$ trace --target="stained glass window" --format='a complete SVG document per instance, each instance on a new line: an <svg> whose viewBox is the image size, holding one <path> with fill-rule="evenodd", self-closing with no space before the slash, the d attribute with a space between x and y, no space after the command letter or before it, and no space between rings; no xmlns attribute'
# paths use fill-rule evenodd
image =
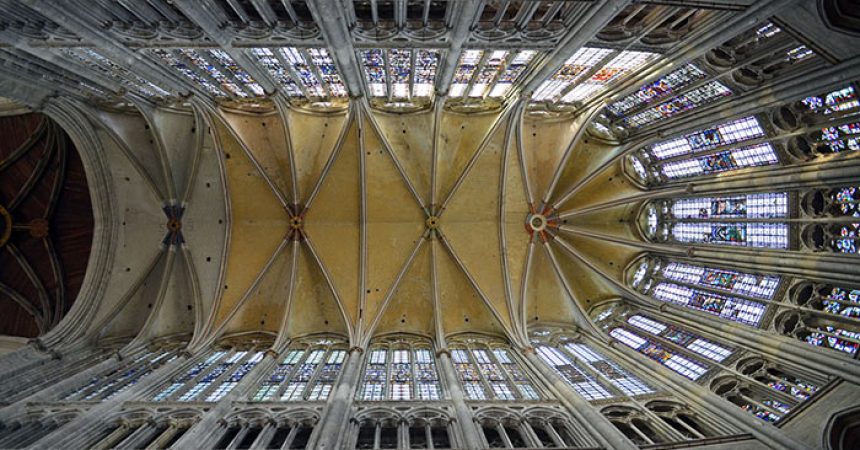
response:
<svg viewBox="0 0 860 450"><path fill-rule="evenodd" d="M822 305L824 311L850 318L860 318L860 289L846 289L838 287L833 287L824 298Z"/></svg>
<svg viewBox="0 0 860 450"><path fill-rule="evenodd" d="M801 103L810 111L827 115L843 113L848 112L856 108L860 107L855 90L851 85L822 95L804 98Z"/></svg>
<svg viewBox="0 0 860 450"><path fill-rule="evenodd" d="M462 347L452 346L451 357L468 400L536 400L541 398L526 373L520 366L515 357L508 348L500 347L491 348L471 342L468 347Z"/></svg>
<svg viewBox="0 0 860 450"><path fill-rule="evenodd" d="M741 298L723 295L703 290L666 282L656 284L651 294L656 299L672 303L713 314L729 320L757 327L766 310L765 304Z"/></svg>
<svg viewBox="0 0 860 450"><path fill-rule="evenodd" d="M183 391L187 384L197 379L213 365L229 353L226 351L215 351L210 353L206 359L191 366L187 371L173 379L170 384L159 391L153 398L154 401L160 401L170 399L174 397L182 391Z"/></svg>
<svg viewBox="0 0 860 450"><path fill-rule="evenodd" d="M661 269L661 274L665 279L706 288L713 289L733 294L738 294L767 300L771 300L779 286L780 277L775 275L761 275L676 262L670 262Z"/></svg>
<svg viewBox="0 0 860 450"><path fill-rule="evenodd" d="M341 343L328 339L314 339L307 341L301 341L287 351L268 377L264 378L256 392L251 397L251 401L325 401L332 390L341 370L347 354Z"/></svg>
<svg viewBox="0 0 860 450"><path fill-rule="evenodd" d="M176 359L177 355L172 349L152 352L148 351L142 353L126 364L122 364L114 369L107 371L93 377L85 384L65 395L62 399L73 401L77 400L88 401L104 400L109 399L131 387L158 368Z"/></svg>
<svg viewBox="0 0 860 450"><path fill-rule="evenodd" d="M404 99L415 97L430 97L433 92L438 65L439 51L434 49L368 49L360 51L359 55L364 69L365 79L371 97L388 97Z"/></svg>
<svg viewBox="0 0 860 450"><path fill-rule="evenodd" d="M563 347L580 361L620 390L624 395L633 396L654 393L653 389L640 379L623 369L613 361L606 358L603 354L584 344L580 343L567 343Z"/></svg>
<svg viewBox="0 0 860 450"><path fill-rule="evenodd" d="M557 349L544 345L536 347L537 354L551 367L580 395L587 400L596 400L600 399L611 398L612 396L608 389L599 383L596 378L575 365L571 358Z"/></svg>
<svg viewBox="0 0 860 450"><path fill-rule="evenodd" d="M701 363L676 353L659 344L638 335L628 330L621 328L615 328L610 331L610 335L626 345L638 351L644 355L664 365L674 371L692 380L697 380L708 371L708 367Z"/></svg>
<svg viewBox="0 0 860 450"><path fill-rule="evenodd" d="M709 359L718 362L722 361L733 353L732 349L726 347L701 337L693 333L642 315L633 315L627 319L627 323L650 334L661 337L671 342Z"/></svg>
<svg viewBox="0 0 860 450"><path fill-rule="evenodd" d="M703 105L711 103L733 94L732 90L719 81L712 81L654 106L624 117L623 120L625 124L635 127L640 127L654 123L674 116L680 113L694 109Z"/></svg>
<svg viewBox="0 0 860 450"><path fill-rule="evenodd" d="M649 159L656 161L655 167L665 180L671 180L720 173L745 168L778 164L780 160L775 149L771 143L763 142L737 147L730 147L731 145L768 137L756 117L752 116L735 120L656 143L644 149Z"/></svg>
<svg viewBox="0 0 860 450"><path fill-rule="evenodd" d="M581 75L599 63L605 58L613 53L613 50L585 47L583 47L566 60L563 66L559 69L547 80L542 83L532 97L534 101L542 101L553 100L567 91L574 83L578 81Z"/></svg>
<svg viewBox="0 0 860 450"><path fill-rule="evenodd" d="M151 98L158 97L170 97L172 94L165 89L145 79L110 60L91 48L72 47L70 48L63 48L58 51L64 55L80 62L92 69L107 77L119 79L124 85L133 91L145 97Z"/></svg>
<svg viewBox="0 0 860 450"><path fill-rule="evenodd" d="M396 400L439 400L441 396L441 389L433 355L429 347L415 346L406 341L397 341L384 346L379 344L371 349L367 357L362 384L358 398L367 401Z"/></svg>
<svg viewBox="0 0 860 450"><path fill-rule="evenodd" d="M755 221L735 222L730 219L764 219L787 218L789 214L789 197L787 193L764 193L715 197L704 197L677 199L670 203L666 227L669 237L679 242L788 249L789 245L789 224L782 222L759 222Z"/></svg>
<svg viewBox="0 0 860 450"><path fill-rule="evenodd" d="M607 86L631 70L635 70L641 67L650 60L657 56L653 53L625 50L620 53L602 67L593 75L589 79L582 82L561 97L561 101L567 103L584 100L603 90Z"/></svg>
<svg viewBox="0 0 860 450"><path fill-rule="evenodd" d="M265 354L266 353L260 351L253 354L250 358L246 360L225 380L213 391L207 396L205 401L210 402L218 401L235 388L238 383L261 361Z"/></svg>
<svg viewBox="0 0 860 450"><path fill-rule="evenodd" d="M829 348L852 355L857 353L860 343L860 332L853 332L831 326L820 326L810 333L805 339L807 343L820 347Z"/></svg>
<svg viewBox="0 0 860 450"><path fill-rule="evenodd" d="M672 202L671 213L673 219L719 219L742 218L755 219L768 218L784 218L788 216L788 193L763 193L761 194L754 194L714 197L703 197L679 199Z"/></svg>
<svg viewBox="0 0 860 450"><path fill-rule="evenodd" d="M616 102L608 106L609 111L618 117L625 115L632 110L643 105L649 104L666 97L670 95L674 92L687 86L698 80L706 77L705 73L693 64L688 64L675 70L653 82L646 84L634 93L624 97Z"/></svg>
<svg viewBox="0 0 860 450"><path fill-rule="evenodd" d="M151 54L184 76L192 81L204 90L217 97L224 97L228 95L219 87L219 83L214 81L210 76L197 67L197 65L181 52L164 49L152 49Z"/></svg>
<svg viewBox="0 0 860 450"><path fill-rule="evenodd" d="M784 223L742 223L720 222L707 223L703 222L692 223L684 222L671 225L671 236L679 242L690 243L699 243L768 248L787 249L789 242L789 226Z"/></svg>

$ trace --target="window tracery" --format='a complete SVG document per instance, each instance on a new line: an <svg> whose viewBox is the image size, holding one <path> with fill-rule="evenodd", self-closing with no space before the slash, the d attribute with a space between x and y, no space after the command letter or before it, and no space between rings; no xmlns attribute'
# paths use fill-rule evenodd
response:
<svg viewBox="0 0 860 450"><path fill-rule="evenodd" d="M202 447L216 450L227 449L243 449L256 448L279 449L305 449L309 443L311 434L319 419L318 413L305 409L296 409L281 413L258 409L250 409L230 415L223 419L218 431L210 437L203 443Z"/></svg>
<svg viewBox="0 0 860 450"><path fill-rule="evenodd" d="M361 412L351 420L352 430L351 436L354 443L345 448L366 449L392 449L396 448L417 449L442 449L457 448L450 417L445 411L429 408L419 408L405 414L385 408L372 408Z"/></svg>
<svg viewBox="0 0 860 450"><path fill-rule="evenodd" d="M432 96L439 62L439 50L433 49L403 49L399 48L385 49L365 49L359 52L363 67L369 94L373 97L384 97L391 99L428 98Z"/></svg>
<svg viewBox="0 0 860 450"><path fill-rule="evenodd" d="M814 251L848 254L855 254L860 253L860 200L860 188L856 186L841 186L828 189L817 189L806 193L801 203L801 207L803 214L815 219L815 223L807 224L801 232L803 245Z"/></svg>
<svg viewBox="0 0 860 450"><path fill-rule="evenodd" d="M811 345L855 356L860 348L860 289L856 289L826 284L803 282L792 287L788 295L789 302L798 307L784 310L778 314L774 322L776 331Z"/></svg>
<svg viewBox="0 0 860 450"><path fill-rule="evenodd" d="M0 425L0 448L28 448L42 438L58 429L63 425L70 422L78 416L81 411L59 411L21 417L15 420L3 421Z"/></svg>
<svg viewBox="0 0 860 450"><path fill-rule="evenodd" d="M177 359L180 345L171 345L164 348L141 351L127 361L110 370L101 373L93 377L85 384L78 387L65 395L62 399L70 401L100 401L109 399L131 387L158 368Z"/></svg>
<svg viewBox="0 0 860 450"><path fill-rule="evenodd" d="M571 56L559 70L539 86L532 98L533 101L545 101L565 103L571 103L585 100L602 91L609 85L630 71L635 70L657 57L656 53L626 50L620 52L607 49L588 47L583 47Z"/></svg>
<svg viewBox="0 0 860 450"><path fill-rule="evenodd" d="M164 449L169 448L181 439L188 430L198 422L202 413L196 410L188 409L175 409L157 413L148 409L134 409L120 413L119 417L112 419L108 425L100 430L86 447L91 448L141 448Z"/></svg>
<svg viewBox="0 0 860 450"><path fill-rule="evenodd" d="M752 357L738 362L736 371L742 376L727 376L716 379L711 384L712 390L753 415L768 422L777 422L803 402L809 401L827 380L810 377L795 370L784 368L758 357Z"/></svg>
<svg viewBox="0 0 860 450"><path fill-rule="evenodd" d="M331 393L347 355L346 343L338 338L318 337L301 340L293 344L280 358L278 364L267 378L263 379L260 386L250 399L254 401L325 401Z"/></svg>
<svg viewBox="0 0 860 450"><path fill-rule="evenodd" d="M793 196L786 192L770 192L768 193L707 197L685 198L658 201L648 206L648 221L647 236L653 240L683 243L788 249L792 244L791 233L792 228L787 221L792 216L788 205L793 203ZM782 218L786 221L773 220Z"/></svg>
<svg viewBox="0 0 860 450"><path fill-rule="evenodd" d="M520 81L521 76L529 70L530 63L536 58L537 52L533 50L521 50L517 51L468 49L464 51L460 57L449 92L449 97L467 99L481 99L485 98L502 99L506 97L514 86Z"/></svg>
<svg viewBox="0 0 860 450"><path fill-rule="evenodd" d="M720 100L761 84L765 80L769 80L812 67L810 62L816 59L816 54L771 23L767 22L756 26L712 49L704 56L655 80L644 85L636 91L621 98L607 108L617 123L635 130L648 127L680 114ZM675 174L684 173L676 164Z"/></svg>
<svg viewBox="0 0 860 450"><path fill-rule="evenodd" d="M451 359L468 400L540 400L543 396L538 392L527 373L520 365L517 357L507 344L477 337L464 337L452 340L449 346L451 353Z"/></svg>
<svg viewBox="0 0 860 450"><path fill-rule="evenodd" d="M232 391L241 380L263 359L267 345L255 338L244 340L240 338L229 338L219 344L219 348L213 349L195 358L197 362L193 363L186 369L156 391L151 398L154 402L167 401L190 402L216 402Z"/></svg>
<svg viewBox="0 0 860 450"><path fill-rule="evenodd" d="M544 336L533 335L532 339L536 352L546 364L553 368L578 394L588 400L598 400L622 396L634 397L654 393L654 389L638 377L625 370L616 362L608 358L593 346L564 333Z"/></svg>
<svg viewBox="0 0 860 450"><path fill-rule="evenodd" d="M646 445L657 444L672 441L664 433L660 433L651 418L643 411L635 407L623 405L613 405L602 410L602 414L623 434L634 443L641 446Z"/></svg>
<svg viewBox="0 0 860 450"><path fill-rule="evenodd" d="M431 344L428 340L408 337L395 337L381 340L371 345L367 354L361 388L357 399L368 401L395 400L441 400L441 388Z"/></svg>
<svg viewBox="0 0 860 450"><path fill-rule="evenodd" d="M715 315L728 320L751 326L759 326L768 310L768 303L773 301L781 285L781 277L776 275L751 273L717 267L700 265L677 261L645 261L640 262L631 282L631 286L659 301L666 302Z"/></svg>
<svg viewBox="0 0 860 450"><path fill-rule="evenodd" d="M479 430L483 445L487 448L544 448L567 447L589 447L595 445L590 437L586 437L566 415L557 409L546 407L533 407L520 412L498 407L487 407L476 411L474 421Z"/></svg>

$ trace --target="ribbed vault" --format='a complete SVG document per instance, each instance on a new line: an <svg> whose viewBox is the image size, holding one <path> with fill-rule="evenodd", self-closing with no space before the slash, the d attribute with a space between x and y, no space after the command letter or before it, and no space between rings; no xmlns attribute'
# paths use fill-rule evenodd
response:
<svg viewBox="0 0 860 450"><path fill-rule="evenodd" d="M529 322L552 322L590 326L585 314L591 307L619 294L623 270L637 249L609 244L600 236L608 234L620 239L639 240L635 225L638 201L616 201L635 190L620 172L617 146L587 131L588 115L550 120L530 116L517 101L503 109L480 114L463 114L441 107L411 114L388 114L357 100L340 113L319 114L277 103L259 113L197 103L191 111L138 108L111 112L87 112L104 134L107 146L116 146L134 176L148 188L141 190L134 233L149 233L149 253L138 256L141 266L126 268L132 279L112 310L99 311L93 332L105 336L136 336L140 339L179 333L194 334L193 346L205 345L220 336L263 331L283 342L310 333L328 332L346 335L354 345L366 345L374 335L408 331L445 341L447 335L475 331L504 336L526 346Z"/></svg>

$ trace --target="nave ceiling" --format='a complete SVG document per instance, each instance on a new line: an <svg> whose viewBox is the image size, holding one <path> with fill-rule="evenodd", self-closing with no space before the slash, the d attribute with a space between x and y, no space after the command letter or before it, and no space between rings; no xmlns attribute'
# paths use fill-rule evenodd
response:
<svg viewBox="0 0 860 450"><path fill-rule="evenodd" d="M99 299L73 311L87 326L74 319L51 334L47 344L83 337L145 340L175 334L192 334L192 347L201 347L227 334L265 332L283 344L294 337L316 332L339 333L360 347L381 333L414 332L438 339L464 331L490 332L527 346L529 324L554 322L590 328L589 311L610 299L638 294L628 286L628 265L651 244L645 242L640 211L648 199L689 194L698 182L649 186L633 180L622 157L671 133L688 132L742 111L759 113L791 100L786 93L817 65L828 68L827 87L834 88L849 79L855 36L827 46L831 25L825 19L804 23L812 2L544 2L208 1L203 12L195 2L151 0L152 8L102 2L73 13L45 0L9 1L0 21L0 87L18 101L43 110L63 125L82 149L97 206L91 273L96 273L83 296ZM639 87L692 61L703 69L679 90L713 95L690 107L702 110L669 120L675 110L638 129L631 120L649 112L648 101L612 115L606 105L634 95ZM683 251L663 245L663 251L680 255ZM703 181L702 192L719 183Z"/></svg>
<svg viewBox="0 0 860 450"><path fill-rule="evenodd" d="M624 197L628 180L618 173L621 159L611 160L615 145L587 133L580 120L537 120L521 114L520 104L476 116L440 110L401 115L376 112L358 100L341 114L325 115L280 107L261 114L195 104L191 111L144 108L103 112L78 104L82 114L96 125L112 168L112 182L122 207L120 238L127 243L116 257L123 261L104 298L113 308L99 308L90 332L102 336L147 338L190 332L199 345L224 334L267 332L283 341L310 333L327 332L348 336L353 344L365 345L372 336L407 331L443 340L450 334L473 331L500 335L526 344L528 322L554 322L587 326L586 310L620 293L616 285L635 251L578 233L583 230L637 240L637 202L558 219L558 213L607 201L594 193L616 185L615 197ZM573 189L579 190L556 210L541 206L540 198L558 199ZM597 168L608 175L584 178Z"/></svg>

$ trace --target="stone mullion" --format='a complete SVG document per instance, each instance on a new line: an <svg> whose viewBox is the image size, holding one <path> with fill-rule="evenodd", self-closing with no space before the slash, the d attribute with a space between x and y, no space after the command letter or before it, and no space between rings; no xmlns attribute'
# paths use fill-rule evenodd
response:
<svg viewBox="0 0 860 450"><path fill-rule="evenodd" d="M759 87L735 97L731 105L720 102L714 103L697 108L684 117L660 123L648 130L647 135L656 140L662 136L683 134L719 121L750 114L757 111L800 99L806 96L819 94L823 91L842 87L860 75L860 61L850 60L827 67L818 71L809 71L794 75L788 75L765 87Z"/></svg>
<svg viewBox="0 0 860 450"><path fill-rule="evenodd" d="M707 437L697 430L692 427L683 420L676 415L671 418L676 422L680 424L680 425L694 436L699 439L704 439ZM661 420L662 422L662 417Z"/></svg>
<svg viewBox="0 0 860 450"><path fill-rule="evenodd" d="M39 445L48 448L79 448L81 445L74 444L84 439L90 439L103 425L109 416L122 408L124 403L150 391L166 380L170 380L179 370L188 370L181 361L174 360L153 371L148 376L126 390L117 394L108 402L100 402L89 409L87 413L78 417L54 432L42 438ZM75 433L69 434L69 429L80 430L88 430L86 434Z"/></svg>
<svg viewBox="0 0 860 450"><path fill-rule="evenodd" d="M440 59L437 72L436 85L437 95L442 96L447 95L456 70L463 47L471 34L473 23L483 7L483 2L475 1L471 2L454 2L447 7L451 15L446 14L446 19L450 19L449 28L449 44L447 52L443 53L444 57Z"/></svg>
<svg viewBox="0 0 860 450"><path fill-rule="evenodd" d="M110 34L87 18L77 16L76 11L82 15L91 10L87 5L79 5L71 8L67 5L47 0L34 0L27 5L33 9L59 23L65 28L89 42L91 46L99 48L106 57L127 70L153 82L157 85L170 88L181 94L189 92L188 87L167 74L162 67L153 64L138 53L121 44ZM193 88L191 92L200 92Z"/></svg>
<svg viewBox="0 0 860 450"><path fill-rule="evenodd" d="M624 353L619 351L615 345L607 344L600 340L590 336L586 336L588 343L596 347L624 369L640 379L649 381L649 385L654 384L666 386L662 376L651 368L651 366L641 364ZM674 392L670 391L668 393L673 394L686 404L697 403L687 391L675 389ZM727 435L736 434L738 430L727 427L723 427L722 431ZM638 352L632 351L637 355L637 359L641 356ZM708 407L703 409L708 412Z"/></svg>
<svg viewBox="0 0 860 450"><path fill-rule="evenodd" d="M567 445L561 436L556 429L556 425L551 422L552 421L547 421L544 425L544 429L550 436L554 443L556 447L564 447Z"/></svg>
<svg viewBox="0 0 860 450"><path fill-rule="evenodd" d="M691 381L676 373L666 370L656 362L649 359L623 344L618 345L614 343L608 347L612 353L628 363L650 373L652 378L676 392L683 392L687 401L722 418L741 429L751 433L768 446L781 449L804 449L808 447L792 438L787 436L780 430L772 425L761 420L742 410L735 405L713 393L708 389Z"/></svg>
<svg viewBox="0 0 860 450"><path fill-rule="evenodd" d="M226 28L222 28L221 24L213 12L221 8L212 0L207 0L202 3L196 0L173 0L176 7L198 26L232 58L236 64L243 68L263 89L265 93L270 94L276 92L276 85L265 70L255 64L252 59L239 49L233 47L234 39Z"/></svg>
<svg viewBox="0 0 860 450"><path fill-rule="evenodd" d="M344 432L348 429L349 415L359 381L364 351L358 347L354 347L348 351L346 359L342 366L341 373L330 394L319 426L316 427L309 443L309 447L318 450L336 450L342 445Z"/></svg>
<svg viewBox="0 0 860 450"><path fill-rule="evenodd" d="M199 77L207 81L223 94L228 97L236 97L234 94L226 89L219 80L218 80L207 71L202 70L190 57L180 50L176 50L170 53L178 60L185 64L188 69L193 72ZM183 76L183 81L188 84L196 87L197 81L188 78ZM208 99L213 96L207 89L201 97ZM207 49L198 49L196 50L203 58L203 53L205 53ZM170 50L166 50L165 51L170 52Z"/></svg>
<svg viewBox="0 0 860 450"><path fill-rule="evenodd" d="M213 406L203 415L198 423L173 445L177 448L194 447L198 443L215 432L219 426L218 420L228 413L236 401L246 398L255 385L261 374L270 373L273 367L277 362L277 356L271 352L267 352L263 359L252 368L237 384L234 388L215 403L209 403ZM205 390L198 395L205 400L204 395L221 384L224 378L232 375L244 362L253 357L256 352L252 349L241 361L234 364L227 370ZM229 358L233 354L228 354L223 358Z"/></svg>
<svg viewBox="0 0 860 450"><path fill-rule="evenodd" d="M738 354L743 351L754 353L759 353L760 348L755 348L742 342L739 346L736 342L727 342L722 334L710 332L713 330L698 329L694 329L687 324L683 324L674 318L663 314L663 307L658 311L643 308L641 311L660 318L664 323L686 331L690 331L704 339L734 347L734 352L730 357ZM750 377L741 374L729 366L724 365L720 362L704 359L713 365L715 365L740 377L746 378L755 383L759 383ZM704 358L704 357L686 349L660 336L656 336L658 341L674 348L680 348L691 355L698 359ZM616 322L620 325L624 325L624 322Z"/></svg>
<svg viewBox="0 0 860 450"><path fill-rule="evenodd" d="M849 358L831 354L835 350L819 349L794 339L777 333L743 325L725 320L716 320L703 314L697 314L680 307L666 303L662 306L650 304L638 298L635 303L650 311L658 310L661 317L672 319L686 328L699 334L716 336L718 341L727 343L740 348L747 348L755 352L763 354L772 359L784 361L803 367L814 366L816 370L835 375L856 383L860 382L860 368Z"/></svg>
<svg viewBox="0 0 860 450"><path fill-rule="evenodd" d="M447 390L455 409L455 412L463 440L463 447L472 449L481 447L481 440L473 421L471 410L465 401L465 395L450 357L449 349L442 349L437 352L437 364L441 371L440 375L446 382Z"/></svg>
<svg viewBox="0 0 860 450"><path fill-rule="evenodd" d="M471 98L470 93L475 83L486 66L491 50L485 49L487 50L482 50L482 55L475 67L475 69L467 84L467 85L463 92L462 96L466 102L469 102Z"/></svg>
<svg viewBox="0 0 860 450"><path fill-rule="evenodd" d="M531 350L522 352L534 370L543 378L544 384L551 387L556 393L556 397L566 408L580 426L584 427L591 440L609 448L618 449L628 449L632 450L637 447L630 441L604 416L584 398L574 392L569 385Z"/></svg>
<svg viewBox="0 0 860 450"><path fill-rule="evenodd" d="M501 363L496 356L492 347L487 348L487 353L491 361L491 364L495 365L501 373L504 381L509 387L511 393L517 400L521 400L523 396L518 387L515 381L507 369L506 365ZM512 361L516 361L516 359L512 359Z"/></svg>
<svg viewBox="0 0 860 450"><path fill-rule="evenodd" d="M291 383L293 378L307 359L313 350L312 348L307 348L303 351L305 352L301 357L298 362L293 365L293 366L285 376L284 381L279 386L273 398L275 401L281 398ZM278 364L277 360L276 363L271 370L274 371ZM287 349L287 354L294 349ZM304 387L306 391L309 384ZM303 396L304 391L302 393Z"/></svg>
<svg viewBox="0 0 860 450"><path fill-rule="evenodd" d="M271 441L272 438L277 431L277 427L271 422L269 422L263 425L258 435L252 443L250 447L252 449L263 449L266 444Z"/></svg>
<svg viewBox="0 0 860 450"><path fill-rule="evenodd" d="M712 73L695 61L689 61L706 74L705 77L695 81L679 90L673 92L668 96L662 97L650 103L645 103L626 112L624 116L632 116L660 104L683 95L714 81L719 81L726 85L725 78L730 77L731 73L745 66L758 62L771 56L776 52L788 51L795 46L790 39L783 35L783 39L776 40L769 45L758 50L756 55L746 59L726 68L719 68ZM650 126L654 126L660 123L660 121L638 128L633 134L638 134L647 132ZM737 95L738 91L732 84L728 86L732 90L733 95ZM733 98L730 96L726 98L730 101Z"/></svg>
<svg viewBox="0 0 860 450"><path fill-rule="evenodd" d="M298 49L307 62L309 68L317 79L324 92L325 97L332 97L331 89L329 85L326 81L322 75L321 71L309 53L306 49Z"/></svg>
<svg viewBox="0 0 860 450"><path fill-rule="evenodd" d="M228 351L218 359L201 370L198 374L183 382L183 386L172 393L162 401L175 401L195 386L198 382L201 379L211 372L218 364L230 357L230 352ZM186 372L196 365L204 363L213 353L219 350L214 350L198 356L189 364L185 365L183 372L180 372L181 376L184 376L184 372ZM168 387L174 383L172 379L167 379L168 383L164 387Z"/></svg>
<svg viewBox="0 0 860 450"><path fill-rule="evenodd" d="M650 279L654 280L655 284L663 282L670 284L674 284L719 295L738 298L767 305L774 305L785 306L786 304L777 300L770 300L752 296L745 294L728 291L722 291L712 287L704 286L689 282L671 279L661 275L657 274ZM650 293L646 295L653 297L653 293ZM653 286L649 291L653 292Z"/></svg>
<svg viewBox="0 0 860 450"><path fill-rule="evenodd" d="M247 84L239 80L237 76L216 58L211 55L206 49L199 49L198 53L206 62L208 64L218 69L223 75L227 79L232 82L243 92L251 98L255 97L256 95ZM240 97L234 93L231 93L233 97Z"/></svg>
<svg viewBox="0 0 860 450"><path fill-rule="evenodd" d="M389 59L389 49L382 49L381 52L383 60L383 69L385 74L385 78L386 92L388 99L388 101L392 101L393 97L391 78L390 64Z"/></svg>
<svg viewBox="0 0 860 450"><path fill-rule="evenodd" d="M556 95L552 100L553 102L558 101L583 82L587 80L602 69L602 68L616 57L621 54L621 50L613 50L613 51L596 63L589 69L577 75L574 81L572 82Z"/></svg>
<svg viewBox="0 0 860 450"><path fill-rule="evenodd" d="M205 398L214 392L231 377L233 373L254 356L255 352L253 349L247 351L247 353L238 361L231 364L214 380L204 389L197 394L196 399L198 401L205 401ZM225 362L235 355L236 351L235 348L232 353L227 356L222 362ZM255 373L260 365L258 362L250 371ZM244 376L240 382L245 380L251 374L250 372ZM229 393L235 392L235 386L234 389ZM214 369L218 367L217 366L212 368Z"/></svg>
<svg viewBox="0 0 860 450"><path fill-rule="evenodd" d="M123 423L106 436L97 442L90 443L92 444L91 450L106 450L114 448L121 441L128 437L127 433L128 433L130 429L129 424Z"/></svg>
<svg viewBox="0 0 860 450"><path fill-rule="evenodd" d="M148 421L138 426L136 430L132 433L115 448L122 450L139 448L139 443L148 439L155 433L157 432L157 428L153 422Z"/></svg>
<svg viewBox="0 0 860 450"><path fill-rule="evenodd" d="M576 364L575 367L589 375L597 381L600 386L606 389L616 398L623 398L627 396L613 383L603 374L599 372L590 365L583 361L579 364ZM581 358L578 357L571 352L562 345L558 344L548 344L549 346L554 348L559 351L575 363L580 362Z"/></svg>
<svg viewBox="0 0 860 450"><path fill-rule="evenodd" d="M77 76L88 81L95 83L107 91L118 92L126 88L119 83L105 77L99 73L85 66L66 58L60 56L43 48L36 47L29 44L27 40L8 30L0 30L0 40L20 51L28 54L52 64L62 67Z"/></svg>
<svg viewBox="0 0 860 450"><path fill-rule="evenodd" d="M860 273L860 264L853 263L856 257L839 255L835 253L807 253L803 251L761 249L749 247L741 248L720 248L716 246L696 245L681 245L677 243L663 244L678 249L687 248L687 255L697 264L730 267L736 270L747 270L756 272L780 275L801 279L817 280L838 285L855 283ZM675 249L667 249L666 253L671 256ZM663 254L663 250L655 249L655 253Z"/></svg>
<svg viewBox="0 0 860 450"><path fill-rule="evenodd" d="M32 392L28 395L5 407L0 412L0 420L6 420L26 411L27 403L50 401L56 399L61 395L85 383L91 378L119 365L119 360L110 358L88 368L79 371L68 377Z"/></svg>
<svg viewBox="0 0 860 450"><path fill-rule="evenodd" d="M410 49L410 69L409 84L408 88L407 97L411 100L413 96L415 79L416 73L416 62L417 56L419 49L414 49Z"/></svg>
<svg viewBox="0 0 860 450"><path fill-rule="evenodd" d="M330 55L338 68L338 72L342 78L348 93L352 97L359 97L363 95L361 87L362 83L361 71L355 55L355 51L342 3L336 0L318 0L307 4L327 45L333 51Z"/></svg>
<svg viewBox="0 0 860 450"><path fill-rule="evenodd" d="M273 48L270 49L280 63L287 71L289 75L302 93L305 98L311 98L313 97L309 92L307 87L304 83L302 79L296 71L292 63L288 62L283 56L280 48ZM285 97L289 98L289 93L285 93Z"/></svg>

